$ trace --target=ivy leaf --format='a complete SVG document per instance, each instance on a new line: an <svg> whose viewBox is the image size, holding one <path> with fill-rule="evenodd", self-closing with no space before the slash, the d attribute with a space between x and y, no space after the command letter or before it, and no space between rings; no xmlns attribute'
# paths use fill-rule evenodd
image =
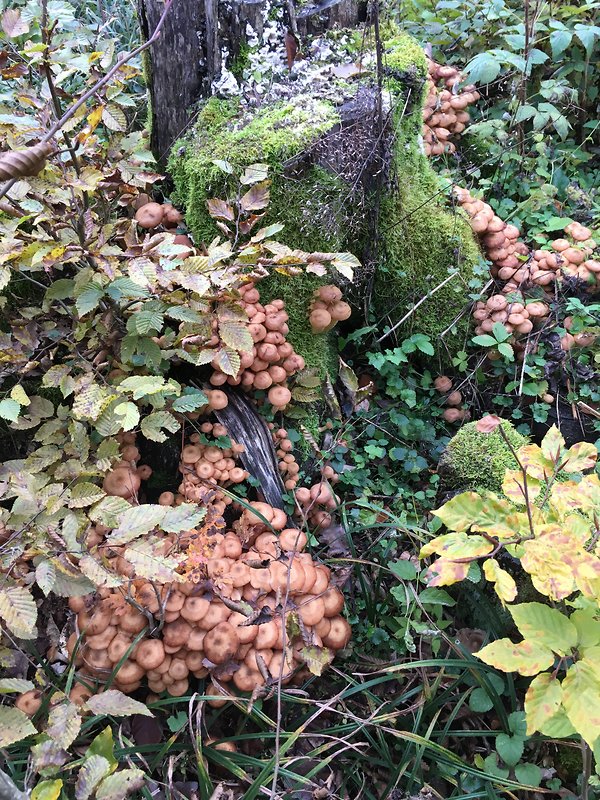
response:
<svg viewBox="0 0 600 800"><path fill-rule="evenodd" d="M485 689L478 687L474 689L469 698L469 708L476 713L483 713L492 709L493 707L493 700Z"/></svg>
<svg viewBox="0 0 600 800"><path fill-rule="evenodd" d="M19 638L31 639L36 637L37 606L30 592L27 588L19 586L6 586L0 589L0 615L12 633Z"/></svg>
<svg viewBox="0 0 600 800"><path fill-rule="evenodd" d="M153 717L152 713L145 704L138 701L126 695L122 691L111 689L100 694L92 696L85 704L84 709L91 712L96 715L129 716L136 714Z"/></svg>
<svg viewBox="0 0 600 800"><path fill-rule="evenodd" d="M5 706L0 706L0 747L6 747L29 736L37 734L37 730L33 725L27 715L17 708Z"/></svg>
<svg viewBox="0 0 600 800"><path fill-rule="evenodd" d="M529 763L516 764L514 770L516 779L521 783L527 786L539 787L543 776L542 770L536 764Z"/></svg>
<svg viewBox="0 0 600 800"><path fill-rule="evenodd" d="M96 800L124 800L130 793L143 787L145 782L145 776L143 771L139 769L125 769L105 778L97 788L95 796Z"/></svg>
<svg viewBox="0 0 600 800"><path fill-rule="evenodd" d="M562 703L570 722L590 747L594 746L600 727L600 678L593 666L587 663L584 659L573 664L568 670L562 684Z"/></svg>
<svg viewBox="0 0 600 800"><path fill-rule="evenodd" d="M527 725L527 734L530 735L539 730L557 713L560 707L562 698L562 690L560 682L549 673L541 673L533 679L526 693L524 705Z"/></svg>
<svg viewBox="0 0 600 800"><path fill-rule="evenodd" d="M510 736L504 733L501 733L496 736L495 745L496 750L506 765L513 768L520 760L524 750L524 738L516 736Z"/></svg>
<svg viewBox="0 0 600 800"><path fill-rule="evenodd" d="M509 639L505 638L491 643L478 651L475 655L486 663L505 672L511 672L515 671L524 676L531 676L549 668L554 664L554 655L548 647L537 643L526 640L517 644L512 643Z"/></svg>
<svg viewBox="0 0 600 800"><path fill-rule="evenodd" d="M565 615L561 614L558 610L541 603L532 602L520 604L509 609L520 634L526 639L532 639L538 644L548 648L561 655L567 655L576 645L578 636L576 628Z"/></svg>
<svg viewBox="0 0 600 800"><path fill-rule="evenodd" d="M107 759L100 755L96 754L88 755L79 771L75 787L75 800L89 800L95 789L103 778L111 771L111 765Z"/></svg>
<svg viewBox="0 0 600 800"><path fill-rule="evenodd" d="M166 411L159 411L151 414L144 418L141 423L141 431L144 436L149 439L161 443L167 440L167 436L162 432L162 428L166 428L169 432L174 433L180 428L180 423L173 415Z"/></svg>

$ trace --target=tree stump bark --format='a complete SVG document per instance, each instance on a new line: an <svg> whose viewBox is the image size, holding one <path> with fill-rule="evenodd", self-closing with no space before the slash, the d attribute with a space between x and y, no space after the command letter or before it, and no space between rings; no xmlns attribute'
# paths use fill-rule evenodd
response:
<svg viewBox="0 0 600 800"><path fill-rule="evenodd" d="M151 108L151 147L160 165L164 165L172 145L185 131L194 115L194 103L211 95L213 82L219 78L223 66L223 53L227 53L229 63L235 60L247 42L248 24L261 41L269 6L265 0L175 0L169 12L159 38L145 54L145 68ZM289 28L295 29L300 37L319 34L333 27L350 27L357 24L365 15L365 0L327 0L306 6L296 13L291 0L284 2L284 18ZM149 39L164 9L164 0L137 0L137 10L143 39Z"/></svg>

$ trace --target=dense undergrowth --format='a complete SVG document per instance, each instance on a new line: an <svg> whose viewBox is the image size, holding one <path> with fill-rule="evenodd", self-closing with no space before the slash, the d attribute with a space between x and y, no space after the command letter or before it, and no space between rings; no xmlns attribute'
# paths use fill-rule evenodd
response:
<svg viewBox="0 0 600 800"><path fill-rule="evenodd" d="M409 324L398 329L368 301L309 342L305 358L253 387L260 409L291 445L284 499L296 525L306 528L311 556L329 566L343 592L353 640L321 676L329 655L317 645L297 685L259 671L264 686L223 703L217 683L196 676L180 697L134 687L131 699L99 691L86 704L75 704L73 690L83 685L77 653L86 641L73 619L78 597L117 590L132 601L135 579L164 583L207 559L198 543L164 551L156 526L173 535L221 531L220 516L187 500L169 509L155 504L161 491L178 491L180 446L190 441L234 453L232 436L202 426L220 406L219 386L242 370L268 373L239 360L252 346L246 315L264 313L240 301L239 286L256 279L263 303L284 299L291 319L278 321L276 346L294 345L270 370L303 353L303 337L293 337L293 303L332 281L346 287L357 260L348 254L300 252L285 248L286 231L259 221L269 201L267 164L230 164L219 151L214 168L231 195L213 199L208 217L220 224L221 240L201 249L169 202L170 179L159 174L146 146L140 57L122 63L80 106L0 200L1 245L1 563L2 668L0 797L46 800L145 798L357 798L597 797L600 719L598 525L600 502L595 456L600 438L600 303L597 288L571 277L555 284L551 295L534 286L526 299L548 304L546 322L518 342L500 324L477 338L469 320L470 305L492 293L484 257L468 289L458 346ZM389 16L431 49L436 62L459 64L483 94L455 152L432 161L442 186L463 185L484 197L503 220L515 223L532 247L545 248L573 221L600 235L598 61L600 30L595 6L553 7L443 0L404 4ZM3 14L0 132L4 151L34 145L137 41L137 29L119 4L16 3ZM156 475L139 495L150 518L124 520L132 494L105 493L104 475L121 462L132 435ZM217 501L229 528L257 494L256 481L223 481ZM133 216L152 198L174 213L175 226L141 230ZM312 485L332 489L317 511L293 492ZM288 272L303 292L272 290ZM451 204L444 214L468 230L467 215ZM130 582L119 572L118 557L137 570ZM280 405L268 390L290 386ZM101 539L121 523L121 538ZM34 702L13 708L16 693Z"/></svg>

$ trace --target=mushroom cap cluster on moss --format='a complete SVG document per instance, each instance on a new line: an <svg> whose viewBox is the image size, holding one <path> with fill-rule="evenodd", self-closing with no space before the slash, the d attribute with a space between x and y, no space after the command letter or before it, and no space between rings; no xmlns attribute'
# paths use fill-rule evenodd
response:
<svg viewBox="0 0 600 800"><path fill-rule="evenodd" d="M498 430L488 433L482 433L477 430L475 421L464 425L450 441L441 457L438 469L444 488L450 490L486 489L492 491L500 491L506 470L517 468L516 460ZM528 438L519 433L509 421L504 420L501 427L515 451L529 442Z"/></svg>

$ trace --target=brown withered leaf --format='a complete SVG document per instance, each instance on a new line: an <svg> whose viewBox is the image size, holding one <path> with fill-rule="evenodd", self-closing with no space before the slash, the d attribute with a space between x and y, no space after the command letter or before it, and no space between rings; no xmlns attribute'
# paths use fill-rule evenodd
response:
<svg viewBox="0 0 600 800"><path fill-rule="evenodd" d="M215 219L230 221L234 221L234 212L232 207L228 203L223 200L215 198L207 200L207 204L209 215Z"/></svg>
<svg viewBox="0 0 600 800"><path fill-rule="evenodd" d="M259 220L260 220L266 215L262 214L252 214L245 220L240 221L239 226L240 232L244 235L248 234Z"/></svg>
<svg viewBox="0 0 600 800"><path fill-rule="evenodd" d="M270 200L269 181L267 180L256 184L240 198L240 206L242 211L246 212L263 209L268 205Z"/></svg>
<svg viewBox="0 0 600 800"><path fill-rule="evenodd" d="M284 38L286 51L288 69L291 71L292 67L298 51L298 44L296 39L294 35L289 31L287 31Z"/></svg>
<svg viewBox="0 0 600 800"><path fill-rule="evenodd" d="M476 428L478 432L483 433L490 433L494 431L501 423L502 419L496 415L488 414L476 422Z"/></svg>
<svg viewBox="0 0 600 800"><path fill-rule="evenodd" d="M9 9L11 8L5 10L2 16L2 28L4 32L8 37L13 38L26 34L29 30L29 26L27 22L21 18L21 13L19 9Z"/></svg>

